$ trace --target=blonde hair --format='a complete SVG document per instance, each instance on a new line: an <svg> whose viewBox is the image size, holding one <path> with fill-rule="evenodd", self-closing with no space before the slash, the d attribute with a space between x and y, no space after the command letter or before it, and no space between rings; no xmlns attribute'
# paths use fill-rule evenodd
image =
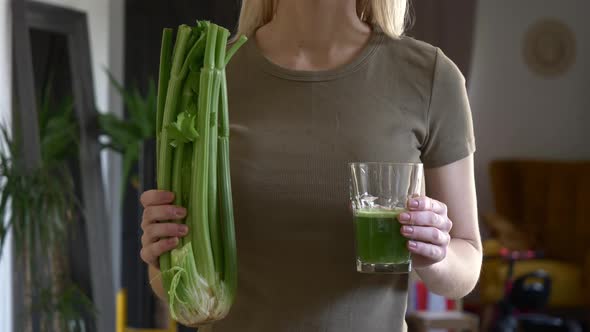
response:
<svg viewBox="0 0 590 332"><path fill-rule="evenodd" d="M408 0L357 0L357 12L361 20L368 23L376 25L388 35L394 38L398 38L403 35L406 27L409 8ZM277 0L242 0L242 4L238 26L238 35L242 34L250 38L257 29L271 21L275 13Z"/></svg>

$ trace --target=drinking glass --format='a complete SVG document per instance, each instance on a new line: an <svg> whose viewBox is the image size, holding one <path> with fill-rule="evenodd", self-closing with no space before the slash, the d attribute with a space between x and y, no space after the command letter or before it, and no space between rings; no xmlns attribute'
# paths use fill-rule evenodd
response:
<svg viewBox="0 0 590 332"><path fill-rule="evenodd" d="M367 273L409 273L411 269L411 258L407 246L407 240L401 233L401 225L398 219L399 214L406 211L408 199L422 194L423 165L419 163L358 162L349 164L350 170L350 197L352 206L356 245L356 264L358 272Z"/></svg>

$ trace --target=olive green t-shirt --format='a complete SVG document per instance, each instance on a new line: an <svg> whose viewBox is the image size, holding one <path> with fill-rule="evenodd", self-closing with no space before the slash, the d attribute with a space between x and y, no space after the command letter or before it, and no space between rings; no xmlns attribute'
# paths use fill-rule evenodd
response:
<svg viewBox="0 0 590 332"><path fill-rule="evenodd" d="M236 302L227 318L213 326L214 332L394 332L404 330L409 276L360 274L356 272L352 218L348 208L348 161L369 161L423 162L426 168L440 167L468 156L474 151L472 120L463 77L457 67L437 48L407 37L395 41L376 29L365 48L352 62L335 70L312 72L287 70L272 63L263 56L253 40L248 42L233 59L227 69L231 130L231 164L239 269L239 285Z"/></svg>

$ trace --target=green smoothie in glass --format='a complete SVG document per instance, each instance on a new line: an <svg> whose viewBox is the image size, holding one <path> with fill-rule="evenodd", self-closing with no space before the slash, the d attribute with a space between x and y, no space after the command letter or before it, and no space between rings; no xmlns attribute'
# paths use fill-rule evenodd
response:
<svg viewBox="0 0 590 332"><path fill-rule="evenodd" d="M367 264L395 264L406 263L410 261L410 254L407 248L407 239L400 233L401 225L398 220L398 215L406 210L401 208L391 209L377 209L359 209L354 212L354 221L356 232L357 257L360 262Z"/></svg>
<svg viewBox="0 0 590 332"><path fill-rule="evenodd" d="M401 225L397 217L405 211L408 198L422 195L423 165L418 163L363 162L349 163L350 171L350 201L352 209L356 247L356 268L359 273L410 273L412 268L411 256L407 248L408 241L401 233Z"/></svg>

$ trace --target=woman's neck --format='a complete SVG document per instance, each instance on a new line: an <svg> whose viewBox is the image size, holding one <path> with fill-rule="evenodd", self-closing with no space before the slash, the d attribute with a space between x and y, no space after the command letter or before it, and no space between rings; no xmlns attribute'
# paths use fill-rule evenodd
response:
<svg viewBox="0 0 590 332"><path fill-rule="evenodd" d="M320 70L334 68L350 61L365 45L370 35L371 28L358 18L355 0L278 0L276 12L272 21L259 29L256 35L257 43L264 54L272 61L279 65L293 69L306 70Z"/></svg>

